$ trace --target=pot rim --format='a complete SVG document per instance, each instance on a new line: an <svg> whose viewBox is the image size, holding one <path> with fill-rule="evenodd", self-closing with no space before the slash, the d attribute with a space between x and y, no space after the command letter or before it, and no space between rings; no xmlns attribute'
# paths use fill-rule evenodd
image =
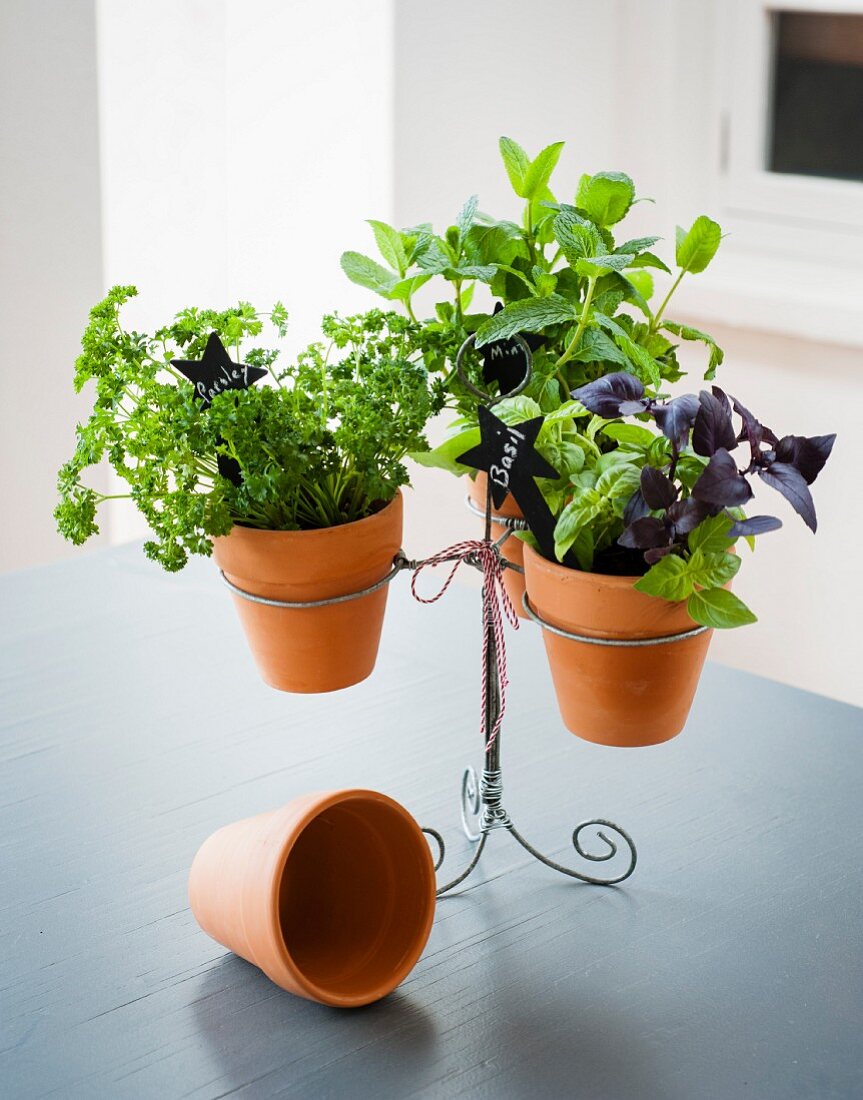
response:
<svg viewBox="0 0 863 1100"><path fill-rule="evenodd" d="M645 574L628 575L607 574L571 568L560 563L551 561L538 552L528 543L524 543L526 557L536 558L541 568L546 568L549 572L556 573L562 576L585 578L594 578L611 587L622 588L632 588Z"/></svg>
<svg viewBox="0 0 863 1100"><path fill-rule="evenodd" d="M294 846L310 823L328 809L345 802L353 801L381 803L391 808L404 820L419 830L419 825L403 805L381 792L359 787L323 793L296 819L290 833L276 851L274 857L274 873L270 876L268 906L274 942L280 965L290 971L291 977L311 999L336 1007L359 1007L370 1003L368 996L339 994L310 980L292 956L282 932L280 909L280 895L282 882L289 857ZM389 988L394 989L404 980L416 964L417 957L408 954L394 973L395 980ZM431 852L423 837L423 845L428 857L425 864L426 878L433 898L436 890L436 879ZM434 902L430 907L422 929L420 955L424 949L431 931L435 910Z"/></svg>
<svg viewBox="0 0 863 1100"><path fill-rule="evenodd" d="M326 527L298 530L283 530L250 527L235 523L227 535L211 537L211 543L223 538L228 539L232 537L254 539L279 537L286 540L302 538L308 540L329 538L333 537L333 532L357 531L360 527L378 522L392 509L397 506L402 495L402 490L400 486L392 499L377 511L361 519Z"/></svg>

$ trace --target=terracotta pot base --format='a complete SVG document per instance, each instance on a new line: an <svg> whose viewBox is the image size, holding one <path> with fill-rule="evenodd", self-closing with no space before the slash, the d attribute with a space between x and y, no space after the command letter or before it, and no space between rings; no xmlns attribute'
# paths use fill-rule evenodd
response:
<svg viewBox="0 0 863 1100"><path fill-rule="evenodd" d="M609 647L563 638L545 629L543 634L561 716L568 730L591 742L620 747L641 747L669 741L684 728L712 635L710 630L685 639L641 647ZM624 640L647 639L684 633L696 627L684 606L645 595L632 587L637 577L619 577L585 573L552 563L525 546L527 589L532 606L541 618L555 627L590 637Z"/></svg>

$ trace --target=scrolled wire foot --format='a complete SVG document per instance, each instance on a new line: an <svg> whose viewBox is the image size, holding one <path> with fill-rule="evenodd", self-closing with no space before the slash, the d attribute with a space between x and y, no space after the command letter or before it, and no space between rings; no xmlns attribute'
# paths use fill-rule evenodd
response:
<svg viewBox="0 0 863 1100"><path fill-rule="evenodd" d="M482 833L480 828L481 814L481 802L480 787L475 769L470 765L465 768L462 778L461 791L461 818L462 828L468 840L472 842L477 842L481 839Z"/></svg>
<svg viewBox="0 0 863 1100"><path fill-rule="evenodd" d="M627 879L634 871L637 861L637 852L633 841L627 832L614 823L604 819L593 819L580 823L573 832L572 843L578 856L592 862L603 862L614 859L620 850L619 842L622 841L629 853L629 861L624 871L610 877L602 877L583 873L567 867L547 857L527 841L513 825L509 825L509 831L519 844L536 859L557 872L586 883L597 885L614 885ZM589 828L596 828L596 836L607 846L607 850L595 855L582 845L582 833ZM618 840L613 839L608 833L612 833Z"/></svg>
<svg viewBox="0 0 863 1100"><path fill-rule="evenodd" d="M483 851L487 838L487 834L481 834L478 843L466 868L455 878L437 888L436 896L440 897L462 883L471 873L478 863ZM444 862L446 855L446 846L441 834L435 829L428 827L422 827L422 832L433 839L438 848L438 853L434 863L434 868L437 872Z"/></svg>

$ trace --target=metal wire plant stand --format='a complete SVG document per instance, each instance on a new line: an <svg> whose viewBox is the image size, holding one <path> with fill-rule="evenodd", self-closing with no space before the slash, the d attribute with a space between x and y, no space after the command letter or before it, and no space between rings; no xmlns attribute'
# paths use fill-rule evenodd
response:
<svg viewBox="0 0 863 1100"><path fill-rule="evenodd" d="M624 829L610 820L599 818L583 821L575 827L572 836L573 849L581 859L597 864L613 860L619 853L627 855L625 866L618 860L618 872L607 876L568 867L547 856L530 843L516 827L503 802L503 771L501 761L501 728L494 739L485 745L482 771L478 777L473 765L466 768L461 780L461 822L464 833L475 846L468 863L461 872L438 887L438 897L448 893L464 882L478 865L491 833L497 830L505 830L534 858L556 872L585 883L610 886L622 882L633 873L637 860L636 846ZM501 698L497 658L497 640L490 624L484 623L487 634L484 662L488 687L485 705L485 729L493 729L500 714ZM502 539L492 544L499 555L502 544L511 533L513 521L505 517L493 516L489 501L487 506L485 539L491 543L491 521L508 527ZM438 848L435 869L440 870L446 858L446 845L440 833L435 828L423 827L423 831L433 839ZM588 829L605 847L594 853L584 846L583 839ZM501 555L501 563L505 568L514 566Z"/></svg>

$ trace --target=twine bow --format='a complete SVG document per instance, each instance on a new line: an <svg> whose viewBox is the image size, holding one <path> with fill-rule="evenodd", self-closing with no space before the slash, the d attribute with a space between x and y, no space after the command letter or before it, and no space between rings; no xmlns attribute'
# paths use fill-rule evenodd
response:
<svg viewBox="0 0 863 1100"><path fill-rule="evenodd" d="M483 650L481 731L486 738L486 752L492 746L500 728L505 711L506 689L508 685L503 614L515 630L519 627L517 615L503 583L503 564L497 546L489 540L466 540L457 543L422 561L412 573L411 592L415 599L424 604L434 603L443 596L453 580L458 569L464 562L480 567L483 577ZM426 566L433 567L447 562L453 562L450 572L437 594L428 598L419 595L416 588L419 575ZM500 706L491 730L487 729L489 680L489 640L494 636Z"/></svg>

